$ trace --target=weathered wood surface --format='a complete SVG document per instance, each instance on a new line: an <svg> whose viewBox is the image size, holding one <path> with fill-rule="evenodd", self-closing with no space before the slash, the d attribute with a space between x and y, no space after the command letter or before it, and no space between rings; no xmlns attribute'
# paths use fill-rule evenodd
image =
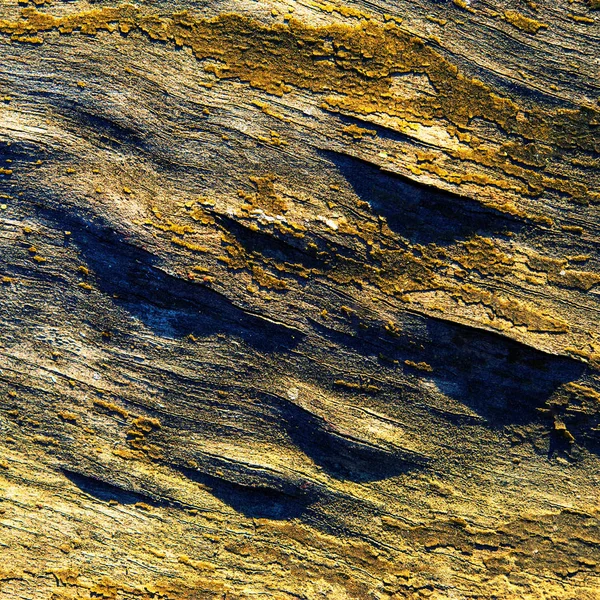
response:
<svg viewBox="0 0 600 600"><path fill-rule="evenodd" d="M103 1L3 1L0 5L0 524L0 599L133 598L533 598L600 598L600 533L598 524L600 332L598 326L600 19L597 0L590 3L454 1L148 1L131 4Z"/></svg>

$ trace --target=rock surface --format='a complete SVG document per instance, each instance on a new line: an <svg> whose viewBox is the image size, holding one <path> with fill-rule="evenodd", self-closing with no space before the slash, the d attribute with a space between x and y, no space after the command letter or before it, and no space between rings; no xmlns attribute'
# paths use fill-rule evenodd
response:
<svg viewBox="0 0 600 600"><path fill-rule="evenodd" d="M140 1L136 5L100 0L3 0L0 6L0 488L0 599L214 599L600 598L600 539L598 492L600 439L599 220L600 186L599 1L584 3L397 0Z"/></svg>

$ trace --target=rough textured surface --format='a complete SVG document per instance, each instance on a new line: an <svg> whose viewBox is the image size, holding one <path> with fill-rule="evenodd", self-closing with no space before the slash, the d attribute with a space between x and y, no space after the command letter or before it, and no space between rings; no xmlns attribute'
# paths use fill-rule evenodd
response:
<svg viewBox="0 0 600 600"><path fill-rule="evenodd" d="M600 597L599 456L600 449L599 212L599 2L386 1L154 1L124 4L111 1L3 0L0 6L0 494L0 599L250 598L305 599L498 598L596 599Z"/></svg>

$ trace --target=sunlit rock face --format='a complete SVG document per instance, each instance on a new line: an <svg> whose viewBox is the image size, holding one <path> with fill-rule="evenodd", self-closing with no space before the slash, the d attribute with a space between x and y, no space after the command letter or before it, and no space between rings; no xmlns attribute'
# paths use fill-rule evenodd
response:
<svg viewBox="0 0 600 600"><path fill-rule="evenodd" d="M4 0L0 6L0 568L0 599L233 599L546 598L594 600L600 588L598 507L600 383L599 153L598 5L589 4L434 2L179 1Z"/></svg>

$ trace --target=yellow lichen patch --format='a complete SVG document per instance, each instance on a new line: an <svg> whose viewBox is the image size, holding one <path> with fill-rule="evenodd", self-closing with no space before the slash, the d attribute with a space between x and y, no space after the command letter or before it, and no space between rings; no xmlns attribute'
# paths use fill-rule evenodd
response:
<svg viewBox="0 0 600 600"><path fill-rule="evenodd" d="M443 27L447 24L448 20L438 18L430 15L429 14L426 18L430 21L435 23Z"/></svg>
<svg viewBox="0 0 600 600"><path fill-rule="evenodd" d="M472 11L474 9L471 9L467 0L452 0L453 4L458 7L464 10L470 10Z"/></svg>
<svg viewBox="0 0 600 600"><path fill-rule="evenodd" d="M221 231L221 240L223 243L227 256L223 255L217 257L219 261L227 264L230 269L243 269L250 266L247 254L243 247L233 235L225 231Z"/></svg>
<svg viewBox="0 0 600 600"><path fill-rule="evenodd" d="M475 269L484 274L488 274L492 273L500 275L509 273L516 262L513 257L501 251L491 239L476 236L458 247L467 251L466 254L461 254L453 257L464 269Z"/></svg>
<svg viewBox="0 0 600 600"><path fill-rule="evenodd" d="M54 575L60 587L52 592L52 600L70 600L83 595L110 600L115 600L121 597L160 598L166 600L174 600L178 598L192 598L195 594L191 591L200 589L210 594L209 598L216 598L215 594L222 595L225 588L220 582L214 582L196 577L186 577L185 582L179 579L134 582L130 579L126 582L105 576L98 578L83 576L73 569L64 568L47 571ZM147 549L158 558L163 558L161 550ZM150 509L149 505L138 503L135 507L145 510ZM8 578L15 579L20 578L16 573L12 573ZM72 594L71 589L75 590Z"/></svg>
<svg viewBox="0 0 600 600"><path fill-rule="evenodd" d="M344 305L340 307L340 310L345 316L350 317L354 316L356 311L353 309L345 305Z"/></svg>
<svg viewBox="0 0 600 600"><path fill-rule="evenodd" d="M536 34L539 30L548 28L547 24L538 21L530 18L514 10L505 10L504 15L505 19L513 26L521 30L531 34Z"/></svg>
<svg viewBox="0 0 600 600"><path fill-rule="evenodd" d="M164 558L167 556L165 552L161 550L155 549L151 547L147 547L148 551L152 554L158 558Z"/></svg>
<svg viewBox="0 0 600 600"><path fill-rule="evenodd" d="M583 254L585 255L577 255L567 256L566 259L569 262L581 263L586 262L591 259L591 255L587 254Z"/></svg>
<svg viewBox="0 0 600 600"><path fill-rule="evenodd" d="M590 24L594 24L594 19L584 15L569 14L569 18L576 22L581 23Z"/></svg>
<svg viewBox="0 0 600 600"><path fill-rule="evenodd" d="M23 43L36 44L43 44L44 40L39 36L30 36L23 35L19 36L13 36L12 39L19 42Z"/></svg>
<svg viewBox="0 0 600 600"><path fill-rule="evenodd" d="M569 225L562 225L561 228L563 231L574 234L579 235L583 234L584 230L581 226Z"/></svg>
<svg viewBox="0 0 600 600"><path fill-rule="evenodd" d="M529 331L536 332L564 333L570 330L568 323L562 319L548 314L527 302L525 302L487 291L465 283L459 289L455 296L467 304L480 304L491 309L496 316L506 320L515 326L525 326Z"/></svg>
<svg viewBox="0 0 600 600"><path fill-rule="evenodd" d="M194 252L205 253L209 252L209 247L203 246L189 242L184 239L178 238L175 236L171 236L171 242L176 245L185 248Z"/></svg>
<svg viewBox="0 0 600 600"><path fill-rule="evenodd" d="M357 383L340 379L334 381L335 385L352 391L359 392L364 392L368 393L375 394L381 391L381 388L372 384L367 384Z"/></svg>
<svg viewBox="0 0 600 600"><path fill-rule="evenodd" d="M191 559L188 555L183 554L178 557L178 562L186 565L198 570L203 571L215 571L215 568L213 564L206 561L199 561Z"/></svg>
<svg viewBox="0 0 600 600"><path fill-rule="evenodd" d="M70 411L59 411L59 416L65 421L75 423L79 420L79 418L77 414L69 412Z"/></svg>
<svg viewBox="0 0 600 600"><path fill-rule="evenodd" d="M404 31L393 21L362 20L356 24L313 27L295 19L267 26L244 16L228 14L210 19L197 18L184 11L165 19L129 5L112 8L103 8L61 17L53 17L27 8L21 21L0 23L0 33L17 36L56 30L67 33L77 30L92 34L102 29L112 31L118 24L128 30L139 29L151 39L189 47L198 59L211 59L219 63L206 62L218 78L238 79L272 94L281 95L296 87L329 94L322 105L329 110L371 116L376 122L383 118L386 124L407 133L401 123L417 126L469 129L475 118L496 124L501 137L519 136L530 145L531 156L549 146L594 152L598 145L590 125L598 120L598 111L590 107L578 109L525 108L510 98L500 96L482 82L465 76L451 62L421 40ZM515 194L538 195L549 187L583 202L595 193L580 182L542 175L533 169L510 163L500 146L491 145L484 164L500 168L506 175L506 181L486 173L476 152L472 164L466 172L456 160L445 164L409 165L417 175L424 171L452 184L464 186L493 186ZM414 97L404 94L394 75L402 73L425 75L436 93ZM507 11L505 17L511 23L533 33L545 25L513 11ZM323 58L327 59L328 68L323 68ZM474 136L469 144L474 153Z"/></svg>
<svg viewBox="0 0 600 600"><path fill-rule="evenodd" d="M361 139L366 135L372 136L376 136L376 131L371 129L360 127L355 124L352 124L347 126L342 129L342 133L351 137L356 140Z"/></svg>
<svg viewBox="0 0 600 600"><path fill-rule="evenodd" d="M450 486L440 481L436 480L429 480L429 484L432 490L439 494L443 496L451 496L455 494L455 490Z"/></svg>
<svg viewBox="0 0 600 600"><path fill-rule="evenodd" d="M260 108L263 113L278 119L284 122L289 122L289 120L281 113L273 108L265 102L256 100L251 103Z"/></svg>
<svg viewBox="0 0 600 600"><path fill-rule="evenodd" d="M56 577L56 579L60 584L65 585L77 586L80 573L73 569L67 568L65 569L55 569L49 572Z"/></svg>
<svg viewBox="0 0 600 600"><path fill-rule="evenodd" d="M134 419L132 425L132 429L136 429L142 432L144 435L162 427L159 420L155 418L147 417L138 417Z"/></svg>
<svg viewBox="0 0 600 600"><path fill-rule="evenodd" d="M127 442L133 449L144 453L152 459L160 459L163 455L157 446L147 443L146 437L153 432L161 428L160 420L142 416L134 419L130 427L127 431Z"/></svg>
<svg viewBox="0 0 600 600"><path fill-rule="evenodd" d="M144 453L124 448L117 448L112 450L112 454L120 458L127 460L133 460L140 459L144 457Z"/></svg>
<svg viewBox="0 0 600 600"><path fill-rule="evenodd" d="M32 442L45 446L58 446L59 442L53 438L48 436L42 435L37 435L32 438Z"/></svg>
<svg viewBox="0 0 600 600"><path fill-rule="evenodd" d="M93 400L93 404L104 409L109 412L117 414L125 419L129 418L129 412L123 408L111 402L101 399L97 398Z"/></svg>
<svg viewBox="0 0 600 600"><path fill-rule="evenodd" d="M569 269L565 269L549 277L549 280L562 287L570 287L588 291L600 283L600 275L596 273Z"/></svg>
<svg viewBox="0 0 600 600"><path fill-rule="evenodd" d="M416 362L409 360L405 360L404 363L408 366L412 367L418 370L426 372L432 372L433 368L427 363L423 361L417 362Z"/></svg>
<svg viewBox="0 0 600 600"><path fill-rule="evenodd" d="M588 271L582 271L568 268L569 259L558 259L546 257L532 251L528 251L525 263L530 271L545 273L547 281L551 282L561 287L566 287L575 288L588 291L600 282L600 275L596 273ZM571 261L578 262L572 258L577 259L581 257L571 257Z"/></svg>
<svg viewBox="0 0 600 600"><path fill-rule="evenodd" d="M273 130L269 132L269 137L260 135L256 137L259 141L275 146L287 146L288 142L281 138L280 134Z"/></svg>
<svg viewBox="0 0 600 600"><path fill-rule="evenodd" d="M391 23L382 26L371 20L358 26L336 26L313 28L294 20L288 25L278 24L268 28L239 15L224 15L212 20L195 19L185 12L173 16L171 20L143 15L132 7L126 5L116 9L103 9L61 19L55 19L33 11L26 14L27 20L18 24L7 23L0 29L8 33L14 30L47 30L64 26L75 28L93 22L95 28L106 28L110 22L132 18L140 29L166 41L180 35L183 43L190 46L199 58L207 58L218 54L228 65L227 77L251 78L250 82L258 87L274 85L274 80L285 78L294 85L318 91L347 88L347 93L369 91L377 99L387 97L387 103L393 107L393 98L389 98L390 72L426 72L440 92L437 102L442 102L443 116L462 126L469 111L475 116L479 113L502 125L515 129L526 125L526 120L514 120L518 107L508 99L498 97L479 81L465 78L456 69L420 40L410 37ZM336 56L323 39L332 36L337 44L346 46L348 56L336 59L336 69L328 71L318 70L313 61L315 49L325 55ZM266 72L253 68L252 58L259 62L259 56L269 52L270 41L278 38L278 50ZM244 61L235 42L236 38L244 38L248 44L251 34L254 40L249 47L244 47ZM368 69L358 62L365 57L372 59ZM422 100L411 110L423 113ZM228 45L217 43L219 34ZM292 69L292 61L304 67ZM189 29L192 23L196 27L194 36ZM465 103L454 102L460 94ZM264 81L255 78L268 74ZM419 119L427 118L425 114L419 114ZM544 126L551 123L544 118Z"/></svg>
<svg viewBox="0 0 600 600"><path fill-rule="evenodd" d="M285 280L279 279L275 277L270 274L263 268L259 266L252 266L252 273L254 277L261 287L264 287L268 289L284 290L288 288L288 284Z"/></svg>
<svg viewBox="0 0 600 600"><path fill-rule="evenodd" d="M122 590L131 591L132 587L128 586L124 587L119 584L108 577L103 577L101 581L90 586L89 590L93 597L98 597L107 600L116 600L118 591Z"/></svg>
<svg viewBox="0 0 600 600"><path fill-rule="evenodd" d="M287 210L287 202L275 191L274 183L276 179L274 175L267 175L263 176L256 176L250 177L251 182L256 186L256 193L250 196L246 196L252 207L263 210L269 214L281 214Z"/></svg>
<svg viewBox="0 0 600 600"><path fill-rule="evenodd" d="M402 331L400 327L398 327L398 325L392 321L388 321L384 326L384 330L390 335L391 335L395 337L399 337Z"/></svg>

